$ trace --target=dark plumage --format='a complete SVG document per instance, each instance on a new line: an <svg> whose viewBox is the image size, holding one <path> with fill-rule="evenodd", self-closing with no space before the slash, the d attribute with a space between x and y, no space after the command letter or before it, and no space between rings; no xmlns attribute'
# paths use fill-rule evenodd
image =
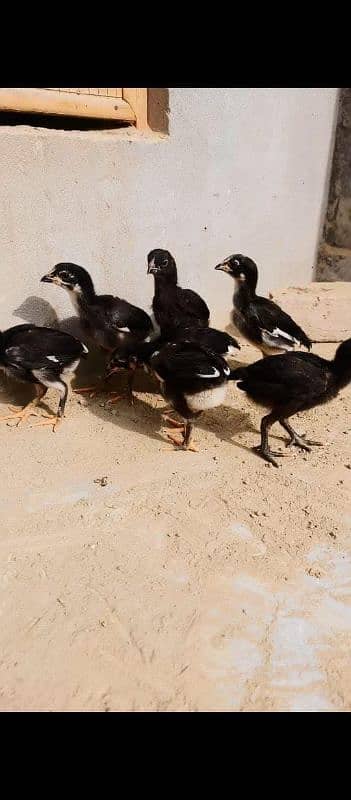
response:
<svg viewBox="0 0 351 800"><path fill-rule="evenodd" d="M184 289L177 285L177 270L175 261L172 255L166 250L155 249L148 254L148 274L153 274L155 279L155 292L153 300L153 309L156 320L161 330L161 335L171 336L176 328L192 325L208 326L210 314L209 310L205 302L197 293L190 289Z"/></svg>
<svg viewBox="0 0 351 800"><path fill-rule="evenodd" d="M191 443L192 420L200 415L205 410L216 407L223 403L225 398L227 382L230 371L224 359L200 346L189 342L181 342L166 345L158 352L154 352L150 359L149 364L160 383L161 392L185 422L183 439L181 443L171 435L168 437L178 445L180 444L186 449L194 449Z"/></svg>
<svg viewBox="0 0 351 800"><path fill-rule="evenodd" d="M133 403L132 387L136 368L141 366L147 369L153 352L160 349L170 342L190 342L223 357L234 354L235 349L241 349L236 340L227 333L212 328L190 327L174 329L171 340L162 335L149 342L142 342L135 345L127 342L120 345L115 349L107 365L106 376L109 377L120 370L129 369L128 385L130 398Z"/></svg>
<svg viewBox="0 0 351 800"><path fill-rule="evenodd" d="M271 300L257 295L256 290L258 278L258 271L255 262L239 253L230 257L214 268L226 272L234 278L236 285L233 300L232 322L245 339L255 346L259 348L264 356L276 353L293 350L296 345L305 346L309 351L313 344L302 329L295 323L293 319Z"/></svg>
<svg viewBox="0 0 351 800"><path fill-rule="evenodd" d="M56 425L63 416L68 392L68 388L63 378L64 375L75 371L81 358L88 353L86 346L74 337L61 331L28 324L16 326L0 333L0 366L6 374L21 381L34 384L36 389L37 397L20 411L0 419L6 419L19 418L19 423L30 415L35 413L33 409L38 404L49 388L57 389L60 395L59 407L56 417L51 417L46 424Z"/></svg>
<svg viewBox="0 0 351 800"><path fill-rule="evenodd" d="M230 378L238 381L238 388L246 392L253 401L271 410L261 421L261 445L257 449L266 460L277 466L273 456L282 454L271 452L268 442L269 428L277 420L290 435L289 445L295 444L305 450L310 450L309 445L317 444L296 433L286 420L294 414L328 402L336 396L340 390L351 381L351 338L339 346L333 360L329 361L314 354L302 353L292 353L266 358L246 367L241 367L231 372Z"/></svg>
<svg viewBox="0 0 351 800"><path fill-rule="evenodd" d="M153 332L152 321L146 312L123 299L109 295L96 295L92 279L87 271L83 267L70 263L60 263L55 266L53 270L41 278L43 282L56 284L66 289L69 293L83 326L87 333L99 347L110 352L120 343L126 341L141 341Z"/></svg>
<svg viewBox="0 0 351 800"><path fill-rule="evenodd" d="M170 433L169 438L177 445L181 444L185 449L194 449L191 443L192 419L207 409L219 406L225 399L227 381L231 371L221 356L195 343L188 341L182 341L164 344L161 339L149 343L142 343L131 353L115 351L108 365L108 376L122 368L142 366L148 371L154 374L160 385L161 392L175 410L186 422L181 424L166 416L172 426L183 428L184 435L181 443Z"/></svg>
<svg viewBox="0 0 351 800"><path fill-rule="evenodd" d="M195 343L204 348L224 357L235 355L235 349L240 350L240 346L235 338L223 331L218 330L214 328L205 328L190 326L182 328L178 328L173 334L172 341L187 341Z"/></svg>

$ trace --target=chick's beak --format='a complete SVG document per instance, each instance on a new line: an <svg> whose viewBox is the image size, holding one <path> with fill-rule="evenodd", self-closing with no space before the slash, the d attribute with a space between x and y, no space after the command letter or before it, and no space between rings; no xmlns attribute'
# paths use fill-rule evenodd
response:
<svg viewBox="0 0 351 800"><path fill-rule="evenodd" d="M41 282L52 283L53 283L60 286L62 283L61 279L57 276L51 276L50 274L46 274L48 275L44 275L41 279Z"/></svg>
<svg viewBox="0 0 351 800"><path fill-rule="evenodd" d="M149 263L148 261L148 267L147 274L154 274L158 271L155 265L155 262L153 258Z"/></svg>
<svg viewBox="0 0 351 800"><path fill-rule="evenodd" d="M228 273L230 272L230 268L228 264L226 263L220 263L222 264L218 264L215 268L215 270L218 270L223 271Z"/></svg>

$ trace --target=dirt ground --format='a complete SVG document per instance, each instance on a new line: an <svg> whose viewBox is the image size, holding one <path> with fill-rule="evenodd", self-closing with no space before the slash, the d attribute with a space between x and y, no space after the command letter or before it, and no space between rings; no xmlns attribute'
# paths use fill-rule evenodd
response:
<svg viewBox="0 0 351 800"><path fill-rule="evenodd" d="M35 428L33 422L17 429L4 421L0 426L3 465L0 498L2 521L0 540L1 619L0 632L0 710L137 710L166 711L241 710L340 711L351 710L351 518L350 495L351 463L351 389L345 389L333 403L295 418L295 428L326 444L310 453L285 451L283 430L273 427L274 444L289 454L275 470L250 450L259 440L260 409L247 403L244 395L231 384L225 406L205 414L194 432L200 453L175 451L163 436L160 409L165 405L142 374L137 381L138 399L133 409L124 400L107 409L102 395L86 403L78 394L71 397L63 424L54 435L48 427ZM276 295L316 339L350 335L351 285L321 284ZM2 380L1 411L31 394ZM244 345L238 357L243 362L255 361L258 353ZM330 357L337 344L315 344L315 352ZM57 396L48 393L48 407L56 410ZM85 381L84 369L76 378L76 386Z"/></svg>

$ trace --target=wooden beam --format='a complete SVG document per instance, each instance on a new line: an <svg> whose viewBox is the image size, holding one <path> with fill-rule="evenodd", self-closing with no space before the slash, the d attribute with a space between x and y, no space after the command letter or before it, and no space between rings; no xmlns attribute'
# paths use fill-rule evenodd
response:
<svg viewBox="0 0 351 800"><path fill-rule="evenodd" d="M131 106L125 99L92 95L75 94L71 92L56 92L51 89L29 88L0 88L0 109L5 110L20 111L30 113L36 113L71 116L99 118L135 122L136 116Z"/></svg>
<svg viewBox="0 0 351 800"><path fill-rule="evenodd" d="M136 121L136 128L144 130L148 128L147 109L147 88L123 88L123 99L129 103L135 115Z"/></svg>

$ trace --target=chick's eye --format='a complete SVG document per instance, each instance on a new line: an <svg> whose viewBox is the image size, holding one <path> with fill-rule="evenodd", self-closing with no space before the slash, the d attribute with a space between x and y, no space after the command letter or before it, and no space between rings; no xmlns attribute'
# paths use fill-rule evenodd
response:
<svg viewBox="0 0 351 800"><path fill-rule="evenodd" d="M234 259L234 263L236 266L240 266L240 263L238 259Z"/></svg>
<svg viewBox="0 0 351 800"><path fill-rule="evenodd" d="M164 267L168 265L168 260L167 258L162 262L162 266Z"/></svg>

